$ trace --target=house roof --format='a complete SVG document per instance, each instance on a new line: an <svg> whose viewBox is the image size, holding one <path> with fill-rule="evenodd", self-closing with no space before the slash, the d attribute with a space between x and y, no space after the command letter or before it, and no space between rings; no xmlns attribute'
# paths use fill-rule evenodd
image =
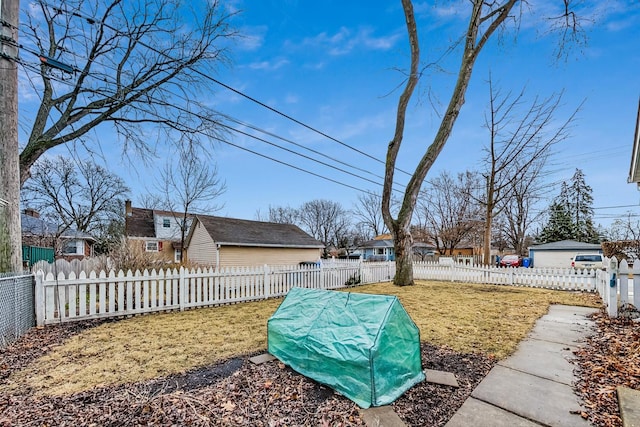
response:
<svg viewBox="0 0 640 427"><path fill-rule="evenodd" d="M125 235L129 237L155 237L155 231L153 209L137 208L131 208L131 215L127 215L125 218Z"/></svg>
<svg viewBox="0 0 640 427"><path fill-rule="evenodd" d="M66 229L60 236L60 238L89 240L93 241L97 240L96 239L88 233L81 231L73 229Z"/></svg>
<svg viewBox="0 0 640 427"><path fill-rule="evenodd" d="M637 183L640 188L640 100L639 98L638 112L635 129L632 154L629 174L628 181L630 183Z"/></svg>
<svg viewBox="0 0 640 427"><path fill-rule="evenodd" d="M534 251L539 250L548 250L552 251L555 250L559 251L576 250L601 250L601 244L595 244L580 242L573 240L564 240L534 246L530 246L529 249Z"/></svg>
<svg viewBox="0 0 640 427"><path fill-rule="evenodd" d="M50 223L42 219L31 216L32 215L21 214L21 230L23 234L28 234L36 236L55 236L60 230L56 224ZM72 229L67 229L59 235L60 238L79 239L95 241L95 238L88 233Z"/></svg>
<svg viewBox="0 0 640 427"><path fill-rule="evenodd" d="M323 244L296 226L291 224L274 223L204 215L196 215L196 221L200 222L215 242L222 245L243 246L313 248L324 248ZM195 225L187 238L186 246L188 247Z"/></svg>
<svg viewBox="0 0 640 427"><path fill-rule="evenodd" d="M375 239L364 242L357 247L362 248L382 248L393 247L393 240L388 239L382 240L378 239Z"/></svg>
<svg viewBox="0 0 640 427"><path fill-rule="evenodd" d="M125 216L125 235L129 237L138 237L157 238L154 220L155 216L166 217L180 217L184 214L170 211L152 209L131 207L131 214ZM192 214L186 214L189 218L195 216Z"/></svg>
<svg viewBox="0 0 640 427"><path fill-rule="evenodd" d="M57 225L45 221L45 220L28 215L24 214L21 214L21 230L23 234L30 234L36 236L51 236L55 235L58 229Z"/></svg>

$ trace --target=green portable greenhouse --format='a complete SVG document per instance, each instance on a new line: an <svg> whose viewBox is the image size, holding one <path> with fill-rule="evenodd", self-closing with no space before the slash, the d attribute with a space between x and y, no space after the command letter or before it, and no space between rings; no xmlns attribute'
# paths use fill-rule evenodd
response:
<svg viewBox="0 0 640 427"><path fill-rule="evenodd" d="M401 304L397 297L297 288L292 288L273 316L268 321L268 352L303 375L329 386L350 399L363 408L390 404L411 387L425 379L421 363L419 330Z"/></svg>

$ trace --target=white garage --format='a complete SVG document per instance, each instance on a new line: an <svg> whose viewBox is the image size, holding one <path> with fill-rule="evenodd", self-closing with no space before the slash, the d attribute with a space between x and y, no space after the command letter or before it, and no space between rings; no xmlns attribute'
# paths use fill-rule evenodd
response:
<svg viewBox="0 0 640 427"><path fill-rule="evenodd" d="M551 267L570 268L572 259L577 253L598 254L602 254L602 249L600 244L595 244L579 242L572 240L564 240L556 242L532 246L529 249L529 257L531 258L533 267Z"/></svg>

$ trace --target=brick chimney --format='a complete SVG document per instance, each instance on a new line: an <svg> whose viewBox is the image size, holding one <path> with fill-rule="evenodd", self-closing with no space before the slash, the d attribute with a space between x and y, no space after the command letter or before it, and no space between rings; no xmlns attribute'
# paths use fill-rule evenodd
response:
<svg viewBox="0 0 640 427"><path fill-rule="evenodd" d="M128 217L132 216L132 209L131 200L126 200L125 203L125 213L126 217Z"/></svg>
<svg viewBox="0 0 640 427"><path fill-rule="evenodd" d="M32 208L25 208L23 212L25 215L30 216L36 218L40 218L40 215L38 211Z"/></svg>

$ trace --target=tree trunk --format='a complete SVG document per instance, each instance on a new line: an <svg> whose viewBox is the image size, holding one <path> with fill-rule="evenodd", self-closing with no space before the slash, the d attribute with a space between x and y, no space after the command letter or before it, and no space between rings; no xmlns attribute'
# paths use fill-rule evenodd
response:
<svg viewBox="0 0 640 427"><path fill-rule="evenodd" d="M414 284L412 264L412 252L413 240L409 231L399 227L391 231L394 240L396 272L394 280L394 284L398 286L409 286Z"/></svg>
<svg viewBox="0 0 640 427"><path fill-rule="evenodd" d="M2 41L0 48L4 55L0 57L0 272L12 271L17 272L22 272L22 250L20 212L18 137L18 121L17 64L14 58L18 58L18 49L12 44ZM17 30L18 22L19 0L6 0L1 2L0 17L9 24L0 26L0 34L17 43L18 37Z"/></svg>

